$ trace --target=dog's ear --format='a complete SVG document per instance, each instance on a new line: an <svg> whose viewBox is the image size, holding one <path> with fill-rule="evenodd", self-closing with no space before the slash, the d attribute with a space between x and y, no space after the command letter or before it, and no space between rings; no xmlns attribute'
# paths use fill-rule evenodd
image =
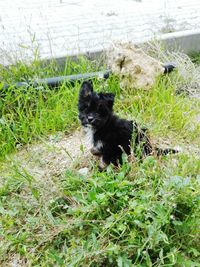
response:
<svg viewBox="0 0 200 267"><path fill-rule="evenodd" d="M81 86L80 91L80 95L85 98L92 95L93 89L92 81L90 80L88 81L84 81Z"/></svg>
<svg viewBox="0 0 200 267"><path fill-rule="evenodd" d="M114 99L115 95L112 93L100 93L99 95L102 100L104 100L109 108L110 109L112 110L114 103Z"/></svg>

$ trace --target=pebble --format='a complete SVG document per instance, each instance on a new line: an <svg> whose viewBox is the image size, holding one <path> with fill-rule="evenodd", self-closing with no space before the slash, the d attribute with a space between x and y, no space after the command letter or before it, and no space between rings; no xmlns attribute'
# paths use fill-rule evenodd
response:
<svg viewBox="0 0 200 267"><path fill-rule="evenodd" d="M89 170L87 167L85 167L80 169L79 168L78 173L84 176L86 176L88 174Z"/></svg>

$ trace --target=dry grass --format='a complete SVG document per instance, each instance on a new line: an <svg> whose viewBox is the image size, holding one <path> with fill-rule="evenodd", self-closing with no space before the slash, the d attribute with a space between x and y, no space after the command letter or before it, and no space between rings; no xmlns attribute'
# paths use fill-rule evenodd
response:
<svg viewBox="0 0 200 267"><path fill-rule="evenodd" d="M158 42L159 41L155 41L149 43L143 47L145 51L151 55L155 58L164 63L173 62L177 68L177 75L172 78L172 82L176 89L177 93L185 93L191 97L197 98L200 99L200 66L195 65L192 61L190 57L184 53L180 51L170 51L166 50L162 43Z"/></svg>

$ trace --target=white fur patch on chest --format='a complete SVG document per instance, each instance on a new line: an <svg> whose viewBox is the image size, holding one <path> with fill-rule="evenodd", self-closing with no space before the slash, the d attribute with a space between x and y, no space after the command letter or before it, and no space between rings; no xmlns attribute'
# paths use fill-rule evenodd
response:
<svg viewBox="0 0 200 267"><path fill-rule="evenodd" d="M95 143L94 145L94 140L93 136L94 134L93 129L89 127L85 127L84 130L86 134L86 139L89 147L91 148L95 148L97 150L101 150L103 146L103 142L99 140L100 141L95 142Z"/></svg>
<svg viewBox="0 0 200 267"><path fill-rule="evenodd" d="M101 141L97 141L95 145L95 147L98 151L99 150L103 147L103 142Z"/></svg>
<svg viewBox="0 0 200 267"><path fill-rule="evenodd" d="M92 128L88 127L85 127L84 132L85 130L86 135L86 139L89 146L92 147L93 147L93 142L94 144L93 137L93 132Z"/></svg>

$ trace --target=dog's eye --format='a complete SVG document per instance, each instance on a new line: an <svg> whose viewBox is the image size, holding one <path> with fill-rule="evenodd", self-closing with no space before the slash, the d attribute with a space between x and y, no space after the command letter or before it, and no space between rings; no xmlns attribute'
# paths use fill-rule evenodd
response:
<svg viewBox="0 0 200 267"><path fill-rule="evenodd" d="M84 106L85 109L88 109L90 105L88 104L90 103L86 103Z"/></svg>
<svg viewBox="0 0 200 267"><path fill-rule="evenodd" d="M104 107L103 103L99 103L98 108L98 110L102 110Z"/></svg>

